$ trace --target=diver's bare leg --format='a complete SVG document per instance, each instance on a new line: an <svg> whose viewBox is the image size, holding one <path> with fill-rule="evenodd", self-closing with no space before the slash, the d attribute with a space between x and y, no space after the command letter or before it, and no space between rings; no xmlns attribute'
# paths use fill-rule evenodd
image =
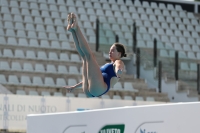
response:
<svg viewBox="0 0 200 133"><path fill-rule="evenodd" d="M74 30L75 29L69 29L69 25L68 24L67 30L69 30L72 34L74 41L75 46L77 50L77 51L81 57L83 62L83 64L82 69L83 67L82 74L82 84L83 92L89 97L94 97L89 93L88 89L88 85L87 74L86 61L84 53L82 52L80 48L78 39Z"/></svg>
<svg viewBox="0 0 200 133"><path fill-rule="evenodd" d="M81 50L85 56L86 61L87 73L88 87L89 87L88 89L91 94L95 96L98 96L105 92L107 88L107 85L106 85L102 76L102 74L99 68L99 66L89 46L80 29L75 19L75 18L74 19L74 26L72 26L72 30L73 28L75 32L78 39L79 45ZM75 17L75 16L73 13L72 16L73 17Z"/></svg>

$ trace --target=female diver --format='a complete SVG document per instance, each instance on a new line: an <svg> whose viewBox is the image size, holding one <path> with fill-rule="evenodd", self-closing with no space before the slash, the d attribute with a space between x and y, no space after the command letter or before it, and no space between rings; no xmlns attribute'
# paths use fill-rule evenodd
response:
<svg viewBox="0 0 200 133"><path fill-rule="evenodd" d="M83 63L83 67L82 73L83 71L82 78L82 82L79 83L73 86L65 86L63 87L69 90L67 91L70 91L76 88L82 87L83 88L83 92L85 93L87 97L98 97L104 94L109 91L110 87L111 87L116 83L117 83L124 69L124 63L119 59L122 57L126 57L125 50L124 46L122 44L118 43L114 43L111 47L109 53L109 57L112 63L108 63L100 67L99 67L97 62L89 46L80 29L75 15L74 13L70 13L68 16L68 23L67 30L71 32L73 37L75 46L82 59Z"/></svg>

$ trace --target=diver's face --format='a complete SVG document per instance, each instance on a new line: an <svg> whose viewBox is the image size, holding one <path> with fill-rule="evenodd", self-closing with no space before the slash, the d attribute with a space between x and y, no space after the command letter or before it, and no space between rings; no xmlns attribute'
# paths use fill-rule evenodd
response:
<svg viewBox="0 0 200 133"><path fill-rule="evenodd" d="M120 59L121 55L121 53L117 51L116 46L114 45L112 45L109 52L109 57L111 61L116 61L114 60Z"/></svg>

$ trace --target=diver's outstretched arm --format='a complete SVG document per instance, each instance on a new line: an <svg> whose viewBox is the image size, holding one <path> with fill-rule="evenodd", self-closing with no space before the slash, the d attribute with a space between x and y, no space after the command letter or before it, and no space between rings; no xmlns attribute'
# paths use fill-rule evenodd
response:
<svg viewBox="0 0 200 133"><path fill-rule="evenodd" d="M82 83L84 82L81 82L73 86L63 86L63 88L65 88L70 92L75 89L77 88L81 88L82 87Z"/></svg>

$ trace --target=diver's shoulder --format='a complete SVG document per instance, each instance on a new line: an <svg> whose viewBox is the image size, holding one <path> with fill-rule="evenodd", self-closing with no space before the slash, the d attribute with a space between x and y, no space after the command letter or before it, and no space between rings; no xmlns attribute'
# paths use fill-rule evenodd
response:
<svg viewBox="0 0 200 133"><path fill-rule="evenodd" d="M116 60L115 62L116 64L120 64L124 65L124 62L121 60Z"/></svg>

